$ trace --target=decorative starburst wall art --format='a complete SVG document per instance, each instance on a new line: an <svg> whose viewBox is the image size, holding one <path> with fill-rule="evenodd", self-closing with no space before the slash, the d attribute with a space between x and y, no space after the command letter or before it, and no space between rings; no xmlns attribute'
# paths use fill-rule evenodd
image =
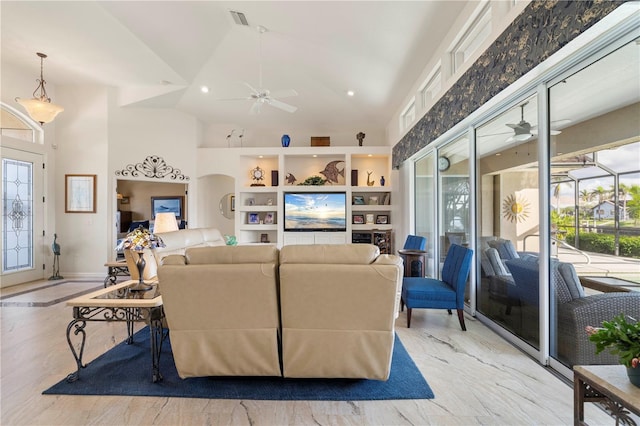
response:
<svg viewBox="0 0 640 426"><path fill-rule="evenodd" d="M510 194L504 199L502 209L503 213L503 217L512 222L520 223L525 221L529 217L530 211L530 203L523 196L519 195Z"/></svg>

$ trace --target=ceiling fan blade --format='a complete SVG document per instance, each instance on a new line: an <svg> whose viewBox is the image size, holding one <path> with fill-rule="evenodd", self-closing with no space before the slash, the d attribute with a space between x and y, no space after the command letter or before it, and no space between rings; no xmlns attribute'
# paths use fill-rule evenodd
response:
<svg viewBox="0 0 640 426"><path fill-rule="evenodd" d="M253 100L254 98L250 96L246 97L230 98L226 98L216 99L216 101L229 101L248 100Z"/></svg>
<svg viewBox="0 0 640 426"><path fill-rule="evenodd" d="M293 89L286 89L284 90L279 90L274 92L270 92L269 95L272 98L278 98L278 99L282 98L293 97L298 96L298 92Z"/></svg>
<svg viewBox="0 0 640 426"><path fill-rule="evenodd" d="M560 130L552 130L554 129L550 130L550 135L554 136L559 134L562 133ZM531 130L531 133L534 135L538 135L538 133L537 126L533 126Z"/></svg>
<svg viewBox="0 0 640 426"><path fill-rule="evenodd" d="M256 100L252 105L249 112L250 115L255 115L260 114L263 102L260 100Z"/></svg>
<svg viewBox="0 0 640 426"><path fill-rule="evenodd" d="M253 86L246 82L243 82L244 85L248 87L251 91L251 92L257 96L261 95L260 94L260 91L254 88Z"/></svg>
<svg viewBox="0 0 640 426"><path fill-rule="evenodd" d="M265 101L267 104L285 111L291 113L295 112L298 108L294 106L285 103L271 98L266 98Z"/></svg>

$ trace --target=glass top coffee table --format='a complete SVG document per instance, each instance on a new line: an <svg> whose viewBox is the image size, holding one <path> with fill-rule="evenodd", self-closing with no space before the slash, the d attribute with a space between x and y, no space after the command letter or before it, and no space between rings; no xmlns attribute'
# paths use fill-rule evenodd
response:
<svg viewBox="0 0 640 426"><path fill-rule="evenodd" d="M138 284L138 280L129 280L67 301L67 306L73 307L73 319L67 327L67 340L77 365L77 371L67 376L67 381L73 382L79 379L81 370L84 366L82 360L86 339L85 329L87 322L125 322L127 326L127 344L131 344L133 340L134 322L140 322L148 323L150 334L152 361L152 381L156 382L162 379L159 369L159 360L163 341L169 333L164 332L162 324L164 316L162 298L159 293L157 283L146 283L152 286L149 291L131 291L131 288ZM72 336L79 336L79 347L78 351L72 340Z"/></svg>

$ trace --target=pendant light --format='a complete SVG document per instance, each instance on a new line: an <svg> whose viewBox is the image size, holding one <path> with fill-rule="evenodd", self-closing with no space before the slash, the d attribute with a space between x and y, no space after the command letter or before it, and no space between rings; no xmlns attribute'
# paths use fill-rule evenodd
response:
<svg viewBox="0 0 640 426"><path fill-rule="evenodd" d="M57 115L65 109L51 102L51 100L48 96L45 87L46 82L43 77L43 61L47 56L45 53L37 53L41 61L41 68L40 79L38 80L38 85L34 91L32 99L26 99L16 98L16 101L24 107L31 118L37 121L42 125L53 121Z"/></svg>

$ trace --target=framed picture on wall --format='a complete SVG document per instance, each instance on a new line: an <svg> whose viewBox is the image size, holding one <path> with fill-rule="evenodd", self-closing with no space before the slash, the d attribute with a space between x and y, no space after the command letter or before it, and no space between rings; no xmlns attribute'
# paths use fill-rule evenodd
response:
<svg viewBox="0 0 640 426"><path fill-rule="evenodd" d="M152 219L155 219L155 215L158 213L170 212L175 214L176 219L182 219L184 210L184 196L158 196L156 197L151 197L151 205Z"/></svg>
<svg viewBox="0 0 640 426"><path fill-rule="evenodd" d="M364 215L360 214L354 214L353 217L353 224L364 224Z"/></svg>
<svg viewBox="0 0 640 426"><path fill-rule="evenodd" d="M96 213L96 175L66 174L65 177L65 213Z"/></svg>

